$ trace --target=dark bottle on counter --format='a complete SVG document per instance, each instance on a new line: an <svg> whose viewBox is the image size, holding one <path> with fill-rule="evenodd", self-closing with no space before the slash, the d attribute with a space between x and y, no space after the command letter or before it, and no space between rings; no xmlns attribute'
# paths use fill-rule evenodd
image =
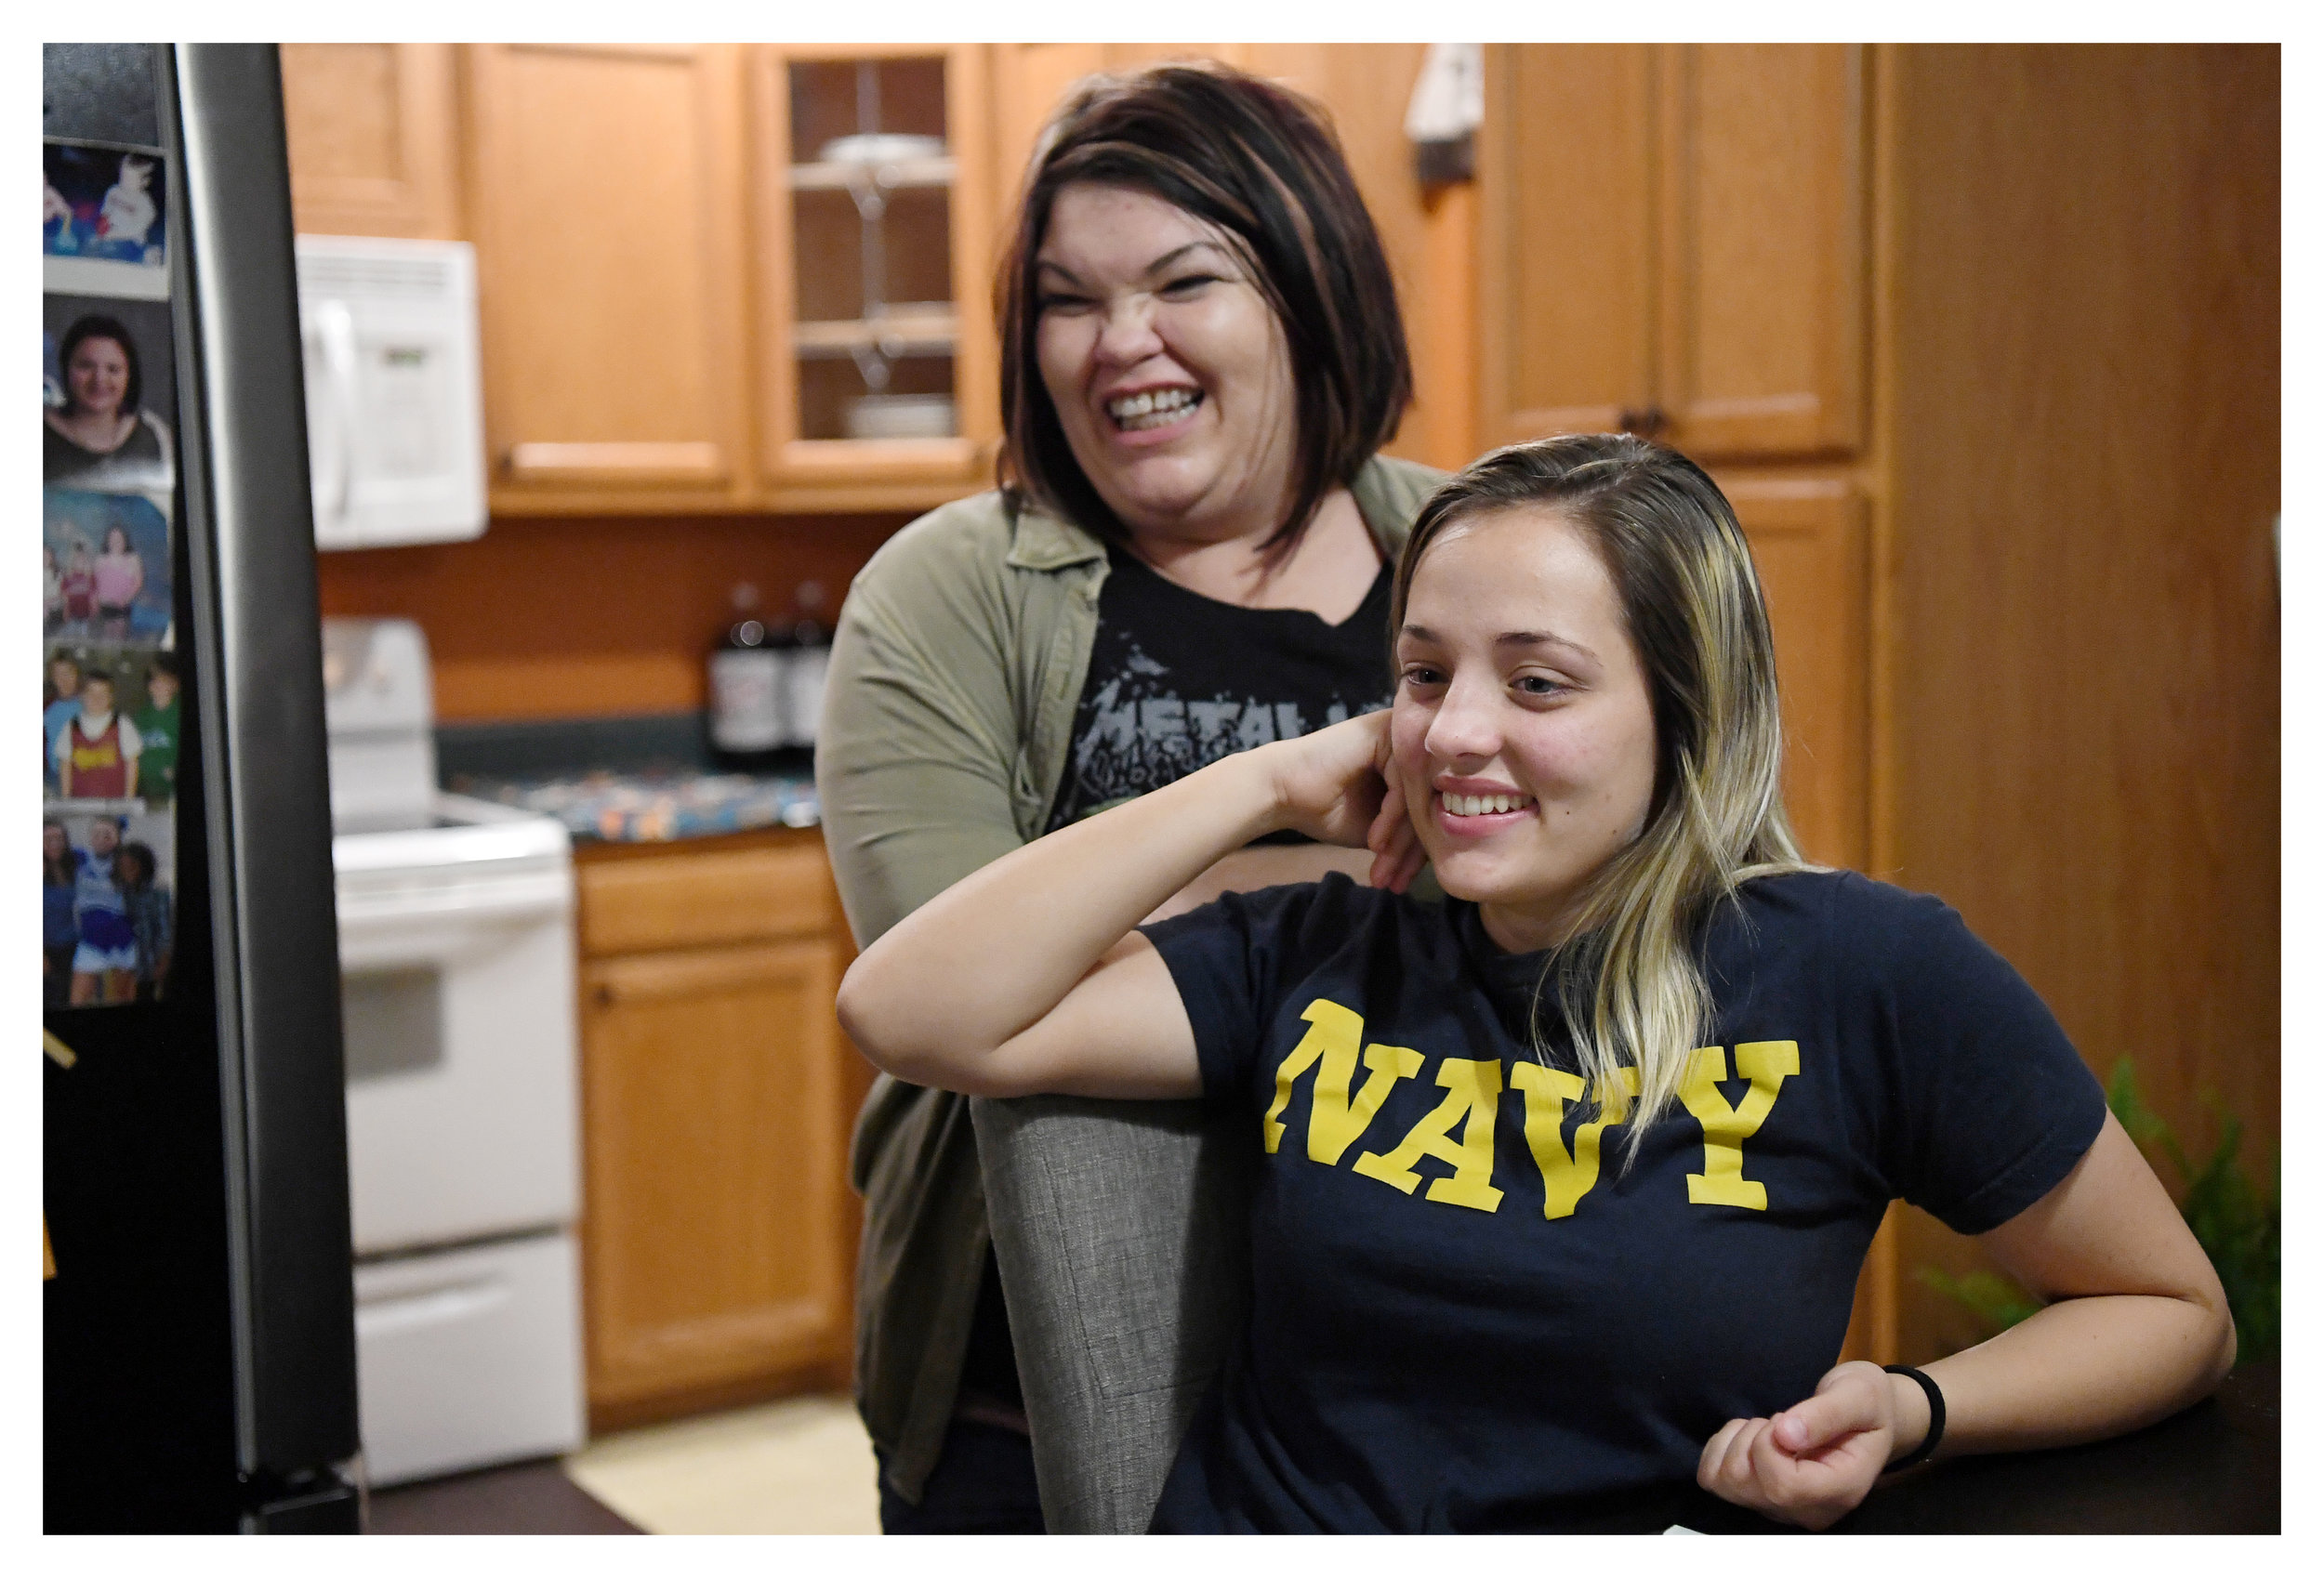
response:
<svg viewBox="0 0 2324 1578"><path fill-rule="evenodd" d="M831 629L822 617L825 593L820 582L807 581L797 588L787 638L788 680L786 700L787 743L799 754L806 770L812 770L812 753L816 742L830 657Z"/></svg>
<svg viewBox="0 0 2324 1578"><path fill-rule="evenodd" d="M758 587L747 583L735 585L732 596L735 618L708 657L709 733L713 755L721 769L732 771L764 772L775 770L789 741L788 701L791 689L790 628L771 628L758 617Z"/></svg>

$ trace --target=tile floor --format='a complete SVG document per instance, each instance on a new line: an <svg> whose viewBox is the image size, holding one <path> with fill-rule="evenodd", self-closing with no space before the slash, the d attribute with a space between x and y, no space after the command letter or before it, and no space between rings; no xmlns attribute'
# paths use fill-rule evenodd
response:
<svg viewBox="0 0 2324 1578"><path fill-rule="evenodd" d="M810 1396L601 1437L562 1464L567 1476L605 1505L650 1533L878 1533L874 1453L850 1398Z"/></svg>

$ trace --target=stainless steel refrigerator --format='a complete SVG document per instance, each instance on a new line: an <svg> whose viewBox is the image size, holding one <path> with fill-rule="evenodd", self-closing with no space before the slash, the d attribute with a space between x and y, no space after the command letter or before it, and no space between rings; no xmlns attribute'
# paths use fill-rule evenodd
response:
<svg viewBox="0 0 2324 1578"><path fill-rule="evenodd" d="M45 1282L45 1527L68 1531L357 1532L361 1501L339 992L314 559L288 181L276 51L270 46L45 45L45 406L44 1230L54 1273Z"/></svg>

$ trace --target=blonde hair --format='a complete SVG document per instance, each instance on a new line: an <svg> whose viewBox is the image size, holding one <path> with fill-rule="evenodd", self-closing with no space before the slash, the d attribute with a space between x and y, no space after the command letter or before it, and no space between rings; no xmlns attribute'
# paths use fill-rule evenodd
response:
<svg viewBox="0 0 2324 1578"><path fill-rule="evenodd" d="M1422 507L1397 566L1391 630L1401 631L1416 566L1448 525L1491 513L1531 506L1552 510L1590 538L1614 583L1650 690L1657 742L1656 784L1642 834L1589 880L1567 940L1556 948L1536 989L1533 1044L1545 1056L1538 1007L1553 993L1595 1104L1629 1123L1631 1139L1671 1102L1711 1024L1713 1002L1697 955L1710 914L1753 877L1817 869L1802 860L1781 800L1782 736L1771 631L1748 544L1730 505L1706 472L1675 451L1627 435L1576 435L1509 446L1484 456L1438 490Z"/></svg>

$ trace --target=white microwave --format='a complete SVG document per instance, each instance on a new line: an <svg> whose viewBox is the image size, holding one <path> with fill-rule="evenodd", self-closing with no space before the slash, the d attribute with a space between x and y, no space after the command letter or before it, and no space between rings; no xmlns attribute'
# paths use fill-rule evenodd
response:
<svg viewBox="0 0 2324 1578"><path fill-rule="evenodd" d="M465 243L299 235L296 243L316 546L323 550L465 540L482 534L487 519L474 255Z"/></svg>

